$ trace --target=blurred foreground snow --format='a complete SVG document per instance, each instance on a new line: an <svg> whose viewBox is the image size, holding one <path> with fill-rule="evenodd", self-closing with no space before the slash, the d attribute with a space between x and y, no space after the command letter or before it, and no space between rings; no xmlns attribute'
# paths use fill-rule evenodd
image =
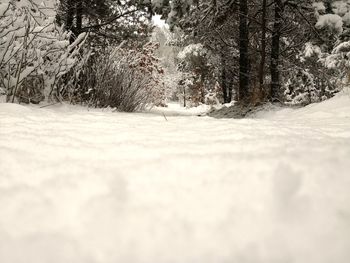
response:
<svg viewBox="0 0 350 263"><path fill-rule="evenodd" d="M343 94L328 101L297 110L284 110L260 114L253 119L233 120L188 116L191 111L166 109L167 122L158 109L151 114L128 114L66 106L54 106L42 109L9 104L0 104L0 263L7 263L248 263L348 263L350 259L350 97Z"/></svg>

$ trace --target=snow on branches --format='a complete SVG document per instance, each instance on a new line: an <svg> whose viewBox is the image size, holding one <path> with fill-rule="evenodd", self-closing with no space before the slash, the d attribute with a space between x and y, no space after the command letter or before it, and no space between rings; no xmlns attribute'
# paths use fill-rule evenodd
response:
<svg viewBox="0 0 350 263"><path fill-rule="evenodd" d="M37 103L59 93L56 89L58 80L74 66L79 59L79 50L84 42L86 35L81 35L73 43L69 43L70 33L65 31L54 23L54 11L44 6L40 6L34 0L25 0L15 1L5 0L0 6L0 85L6 92L7 101L15 102L16 99L20 102Z"/></svg>
<svg viewBox="0 0 350 263"><path fill-rule="evenodd" d="M319 17L318 21L315 26L317 29L321 29L326 27L331 30L332 30L338 34L341 34L343 31L343 23L342 19L339 15L335 14L327 14Z"/></svg>

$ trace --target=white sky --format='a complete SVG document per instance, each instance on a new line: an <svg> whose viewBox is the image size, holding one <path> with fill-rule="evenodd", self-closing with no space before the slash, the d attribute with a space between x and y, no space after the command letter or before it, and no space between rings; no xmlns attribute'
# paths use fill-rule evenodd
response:
<svg viewBox="0 0 350 263"><path fill-rule="evenodd" d="M155 25L159 27L161 27L166 26L165 21L166 20L162 20L160 15L154 15L152 18L152 20L154 24Z"/></svg>

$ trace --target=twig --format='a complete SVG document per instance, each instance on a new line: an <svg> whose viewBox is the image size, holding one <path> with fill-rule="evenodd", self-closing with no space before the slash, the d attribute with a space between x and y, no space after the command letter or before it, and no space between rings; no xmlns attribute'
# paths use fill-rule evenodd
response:
<svg viewBox="0 0 350 263"><path fill-rule="evenodd" d="M48 105L45 105L38 108L43 108L51 106L58 104L63 104L60 102L56 102Z"/></svg>
<svg viewBox="0 0 350 263"><path fill-rule="evenodd" d="M166 117L165 113L163 111L163 117L164 117L167 122L168 120Z"/></svg>

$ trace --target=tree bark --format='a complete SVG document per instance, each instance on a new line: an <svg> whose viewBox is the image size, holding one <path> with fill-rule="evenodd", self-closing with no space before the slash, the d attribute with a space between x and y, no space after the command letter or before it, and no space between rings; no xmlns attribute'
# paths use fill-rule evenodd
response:
<svg viewBox="0 0 350 263"><path fill-rule="evenodd" d="M280 68L279 70L280 62L280 42L282 26L282 20L284 9L284 5L282 0L275 0L275 4L274 11L275 12L272 38L271 53L271 63L270 67L271 73L271 85L270 100L272 101L280 99Z"/></svg>
<svg viewBox="0 0 350 263"><path fill-rule="evenodd" d="M231 94L229 90L231 87L229 86L228 79L229 76L228 75L229 73L227 69L228 65L227 64L226 54L222 53L221 54L221 86L223 94L224 103L228 103L231 102Z"/></svg>
<svg viewBox="0 0 350 263"><path fill-rule="evenodd" d="M248 9L247 0L240 0L239 5L240 14L239 15L239 54L240 52L239 65L240 70L239 75L239 101L245 103L249 104L250 102L249 81L249 53L248 55L249 47L249 38L248 15Z"/></svg>
<svg viewBox="0 0 350 263"><path fill-rule="evenodd" d="M267 16L266 18L267 8L267 0L262 0L262 9L261 28L261 49L260 54L261 56L259 68L259 78L260 90L262 91L264 88L265 68L266 56L266 24Z"/></svg>

